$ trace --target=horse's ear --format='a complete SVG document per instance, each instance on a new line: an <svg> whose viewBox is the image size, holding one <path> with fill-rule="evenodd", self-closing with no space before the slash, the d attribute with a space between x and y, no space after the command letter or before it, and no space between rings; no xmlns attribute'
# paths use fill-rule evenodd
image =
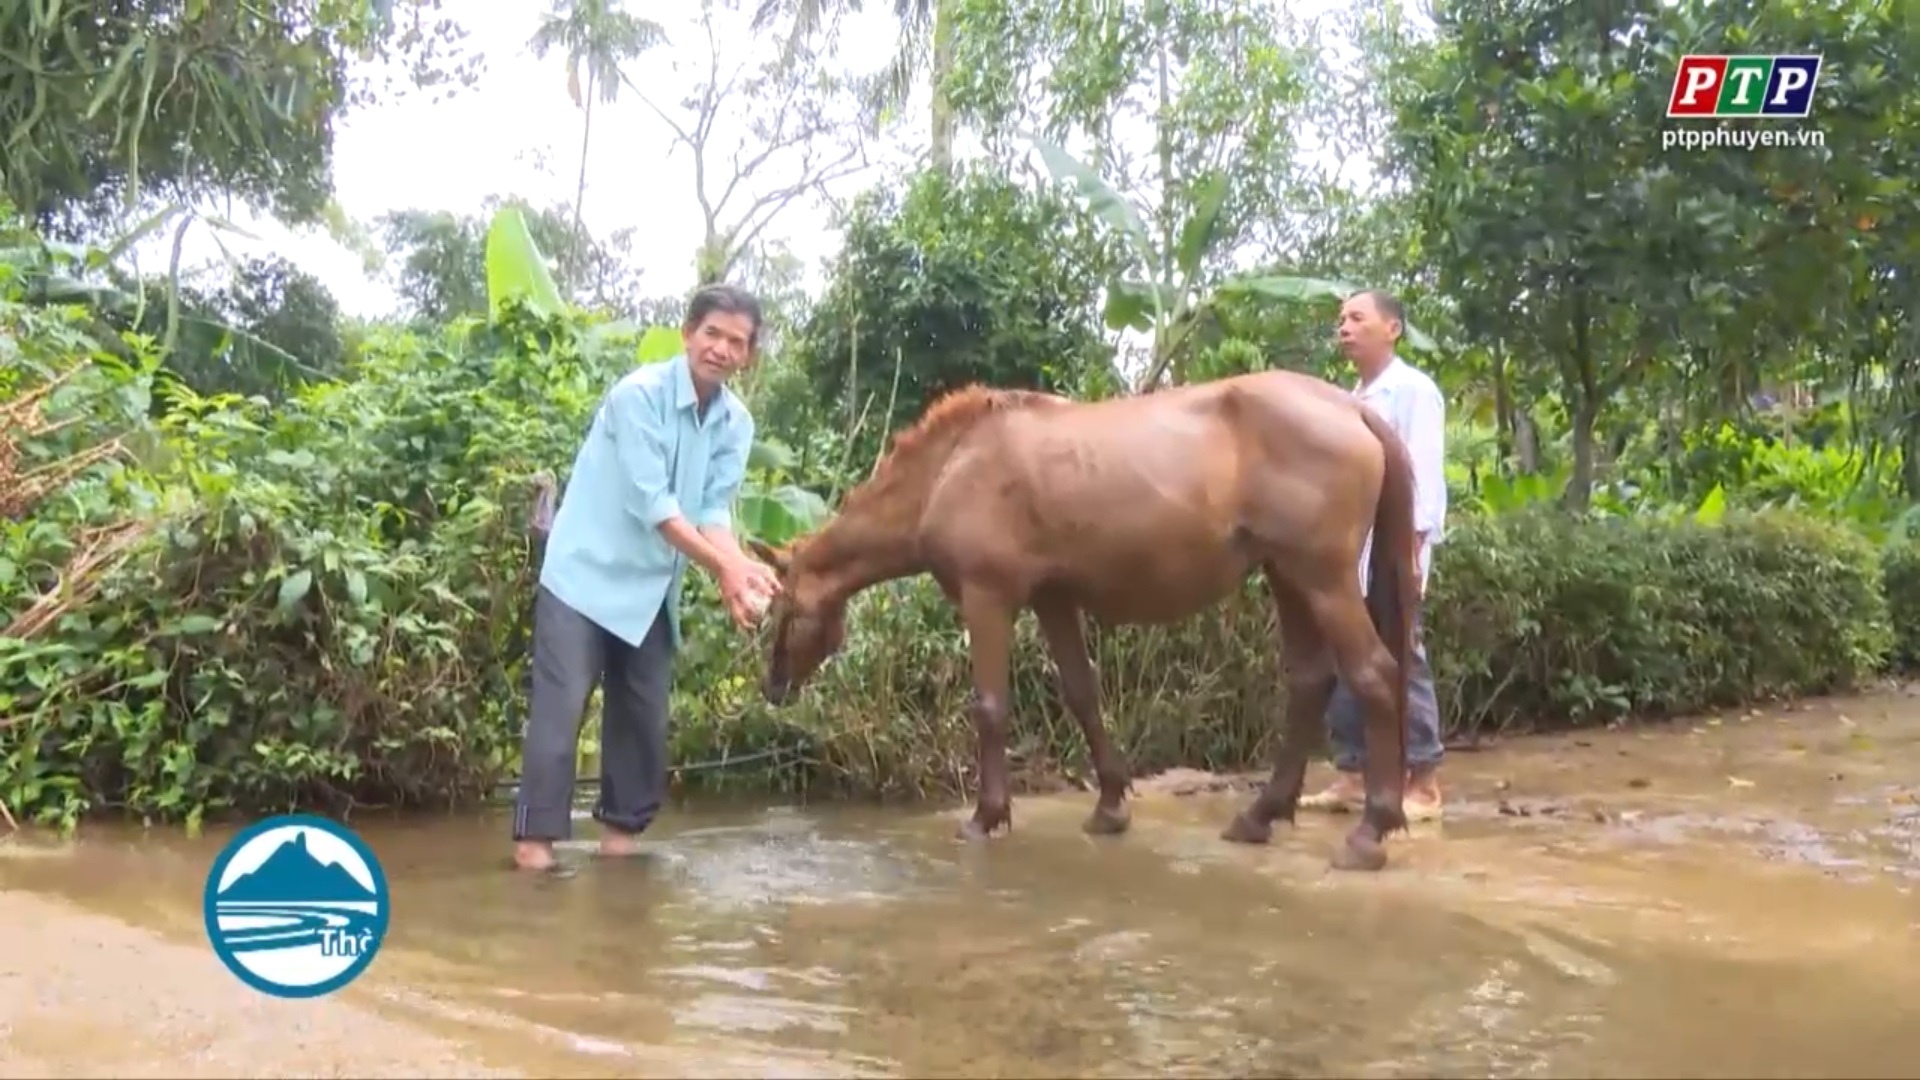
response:
<svg viewBox="0 0 1920 1080"><path fill-rule="evenodd" d="M749 539L747 547L754 556L784 575L790 567L790 554L782 549L777 549L757 539Z"/></svg>

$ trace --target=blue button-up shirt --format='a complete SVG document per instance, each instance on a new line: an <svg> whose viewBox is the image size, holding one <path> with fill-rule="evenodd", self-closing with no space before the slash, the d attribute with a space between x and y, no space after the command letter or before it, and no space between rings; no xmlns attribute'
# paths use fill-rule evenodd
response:
<svg viewBox="0 0 1920 1080"><path fill-rule="evenodd" d="M742 481L755 431L752 418L737 396L723 386L702 417L685 355L635 370L620 380L604 398L576 458L549 535L539 582L562 602L632 645L641 644L665 604L676 649L681 641L678 607L688 558L666 540L657 526L678 515L698 526L731 526L731 506Z"/></svg>

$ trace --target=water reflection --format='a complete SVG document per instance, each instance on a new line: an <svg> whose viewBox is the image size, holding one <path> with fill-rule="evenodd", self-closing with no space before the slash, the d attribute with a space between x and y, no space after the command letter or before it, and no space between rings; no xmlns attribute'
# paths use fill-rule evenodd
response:
<svg viewBox="0 0 1920 1080"><path fill-rule="evenodd" d="M1236 795L1142 798L1131 835L1097 840L1079 832L1084 799L1024 799L1016 833L988 848L954 844L946 817L859 808L678 810L662 819L641 858L597 861L585 839L564 852L582 871L564 882L505 872L505 818L478 815L402 825L355 821L384 862L395 897L391 939L362 991L394 1015L501 1035L542 1068L582 1074L1254 1076L1903 1075L1920 1056L1920 1029L1909 1021L1917 977L1913 900L1884 869L1911 869L1916 814L1881 815L1869 788L1858 805L1827 800L1841 817L1793 817L1793 799L1743 813L1686 794L1620 814L1503 815L1475 800L1440 835L1401 843L1394 870L1376 877L1328 874L1323 856L1340 823L1310 822L1266 851L1226 845L1214 838ZM0 885L49 891L197 944L199 888L221 835L194 842L94 828L85 842L56 857L0 859ZM1828 879L1806 866L1864 872L1865 884Z"/></svg>

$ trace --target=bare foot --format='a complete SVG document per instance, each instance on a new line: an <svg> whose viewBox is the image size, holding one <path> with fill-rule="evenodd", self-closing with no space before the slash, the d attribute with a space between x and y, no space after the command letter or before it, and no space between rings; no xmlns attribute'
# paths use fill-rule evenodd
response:
<svg viewBox="0 0 1920 1080"><path fill-rule="evenodd" d="M1363 779L1359 773L1338 772L1332 783L1320 791L1301 798L1297 806L1302 809L1337 813L1356 812L1363 808L1365 803L1365 791Z"/></svg>
<svg viewBox="0 0 1920 1080"><path fill-rule="evenodd" d="M1409 821L1416 822L1439 820L1443 815L1443 798L1436 768L1414 769L1409 776L1403 804Z"/></svg>
<svg viewBox="0 0 1920 1080"><path fill-rule="evenodd" d="M543 872L552 870L557 865L551 842L540 840L523 840L515 843L514 863L518 869L533 872Z"/></svg>
<svg viewBox="0 0 1920 1080"><path fill-rule="evenodd" d="M598 855L603 858L625 858L637 855L640 851L637 835L620 831L609 827L603 831L598 849Z"/></svg>

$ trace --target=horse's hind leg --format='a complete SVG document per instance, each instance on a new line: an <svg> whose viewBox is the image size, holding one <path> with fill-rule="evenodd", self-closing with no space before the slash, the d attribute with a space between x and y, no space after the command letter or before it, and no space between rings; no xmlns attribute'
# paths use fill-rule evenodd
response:
<svg viewBox="0 0 1920 1080"><path fill-rule="evenodd" d="M979 783L975 813L960 829L961 839L987 839L1002 827L1011 828L1011 818L1007 752L1008 725L1010 710L1010 658L1016 610L998 597L976 587L964 587L960 599L961 616L967 632L975 693L968 709L976 730Z"/></svg>
<svg viewBox="0 0 1920 1080"><path fill-rule="evenodd" d="M1127 831L1131 816L1124 800L1130 783L1129 767L1110 740L1101 718L1099 681L1088 651L1079 611L1070 604L1050 599L1033 605L1038 621L1058 670L1061 696L1082 730L1100 788L1100 798L1083 827L1089 834L1117 834Z"/></svg>
<svg viewBox="0 0 1920 1080"><path fill-rule="evenodd" d="M1271 823L1278 818L1292 823L1304 783L1309 749L1320 744L1325 713L1336 683L1334 657L1305 599L1269 566L1265 576L1276 607L1280 677L1287 694L1284 731L1274 751L1273 770L1267 782L1251 804L1239 813L1222 833L1223 839L1245 843L1267 843L1271 836Z"/></svg>
<svg viewBox="0 0 1920 1080"><path fill-rule="evenodd" d="M1338 869L1379 870L1387 864L1383 843L1386 834L1407 828L1404 804L1407 735L1405 715L1400 705L1400 668L1372 625L1357 579L1343 578L1312 590L1307 597L1338 667L1338 673L1364 712L1364 779L1367 801L1362 818L1332 859Z"/></svg>

